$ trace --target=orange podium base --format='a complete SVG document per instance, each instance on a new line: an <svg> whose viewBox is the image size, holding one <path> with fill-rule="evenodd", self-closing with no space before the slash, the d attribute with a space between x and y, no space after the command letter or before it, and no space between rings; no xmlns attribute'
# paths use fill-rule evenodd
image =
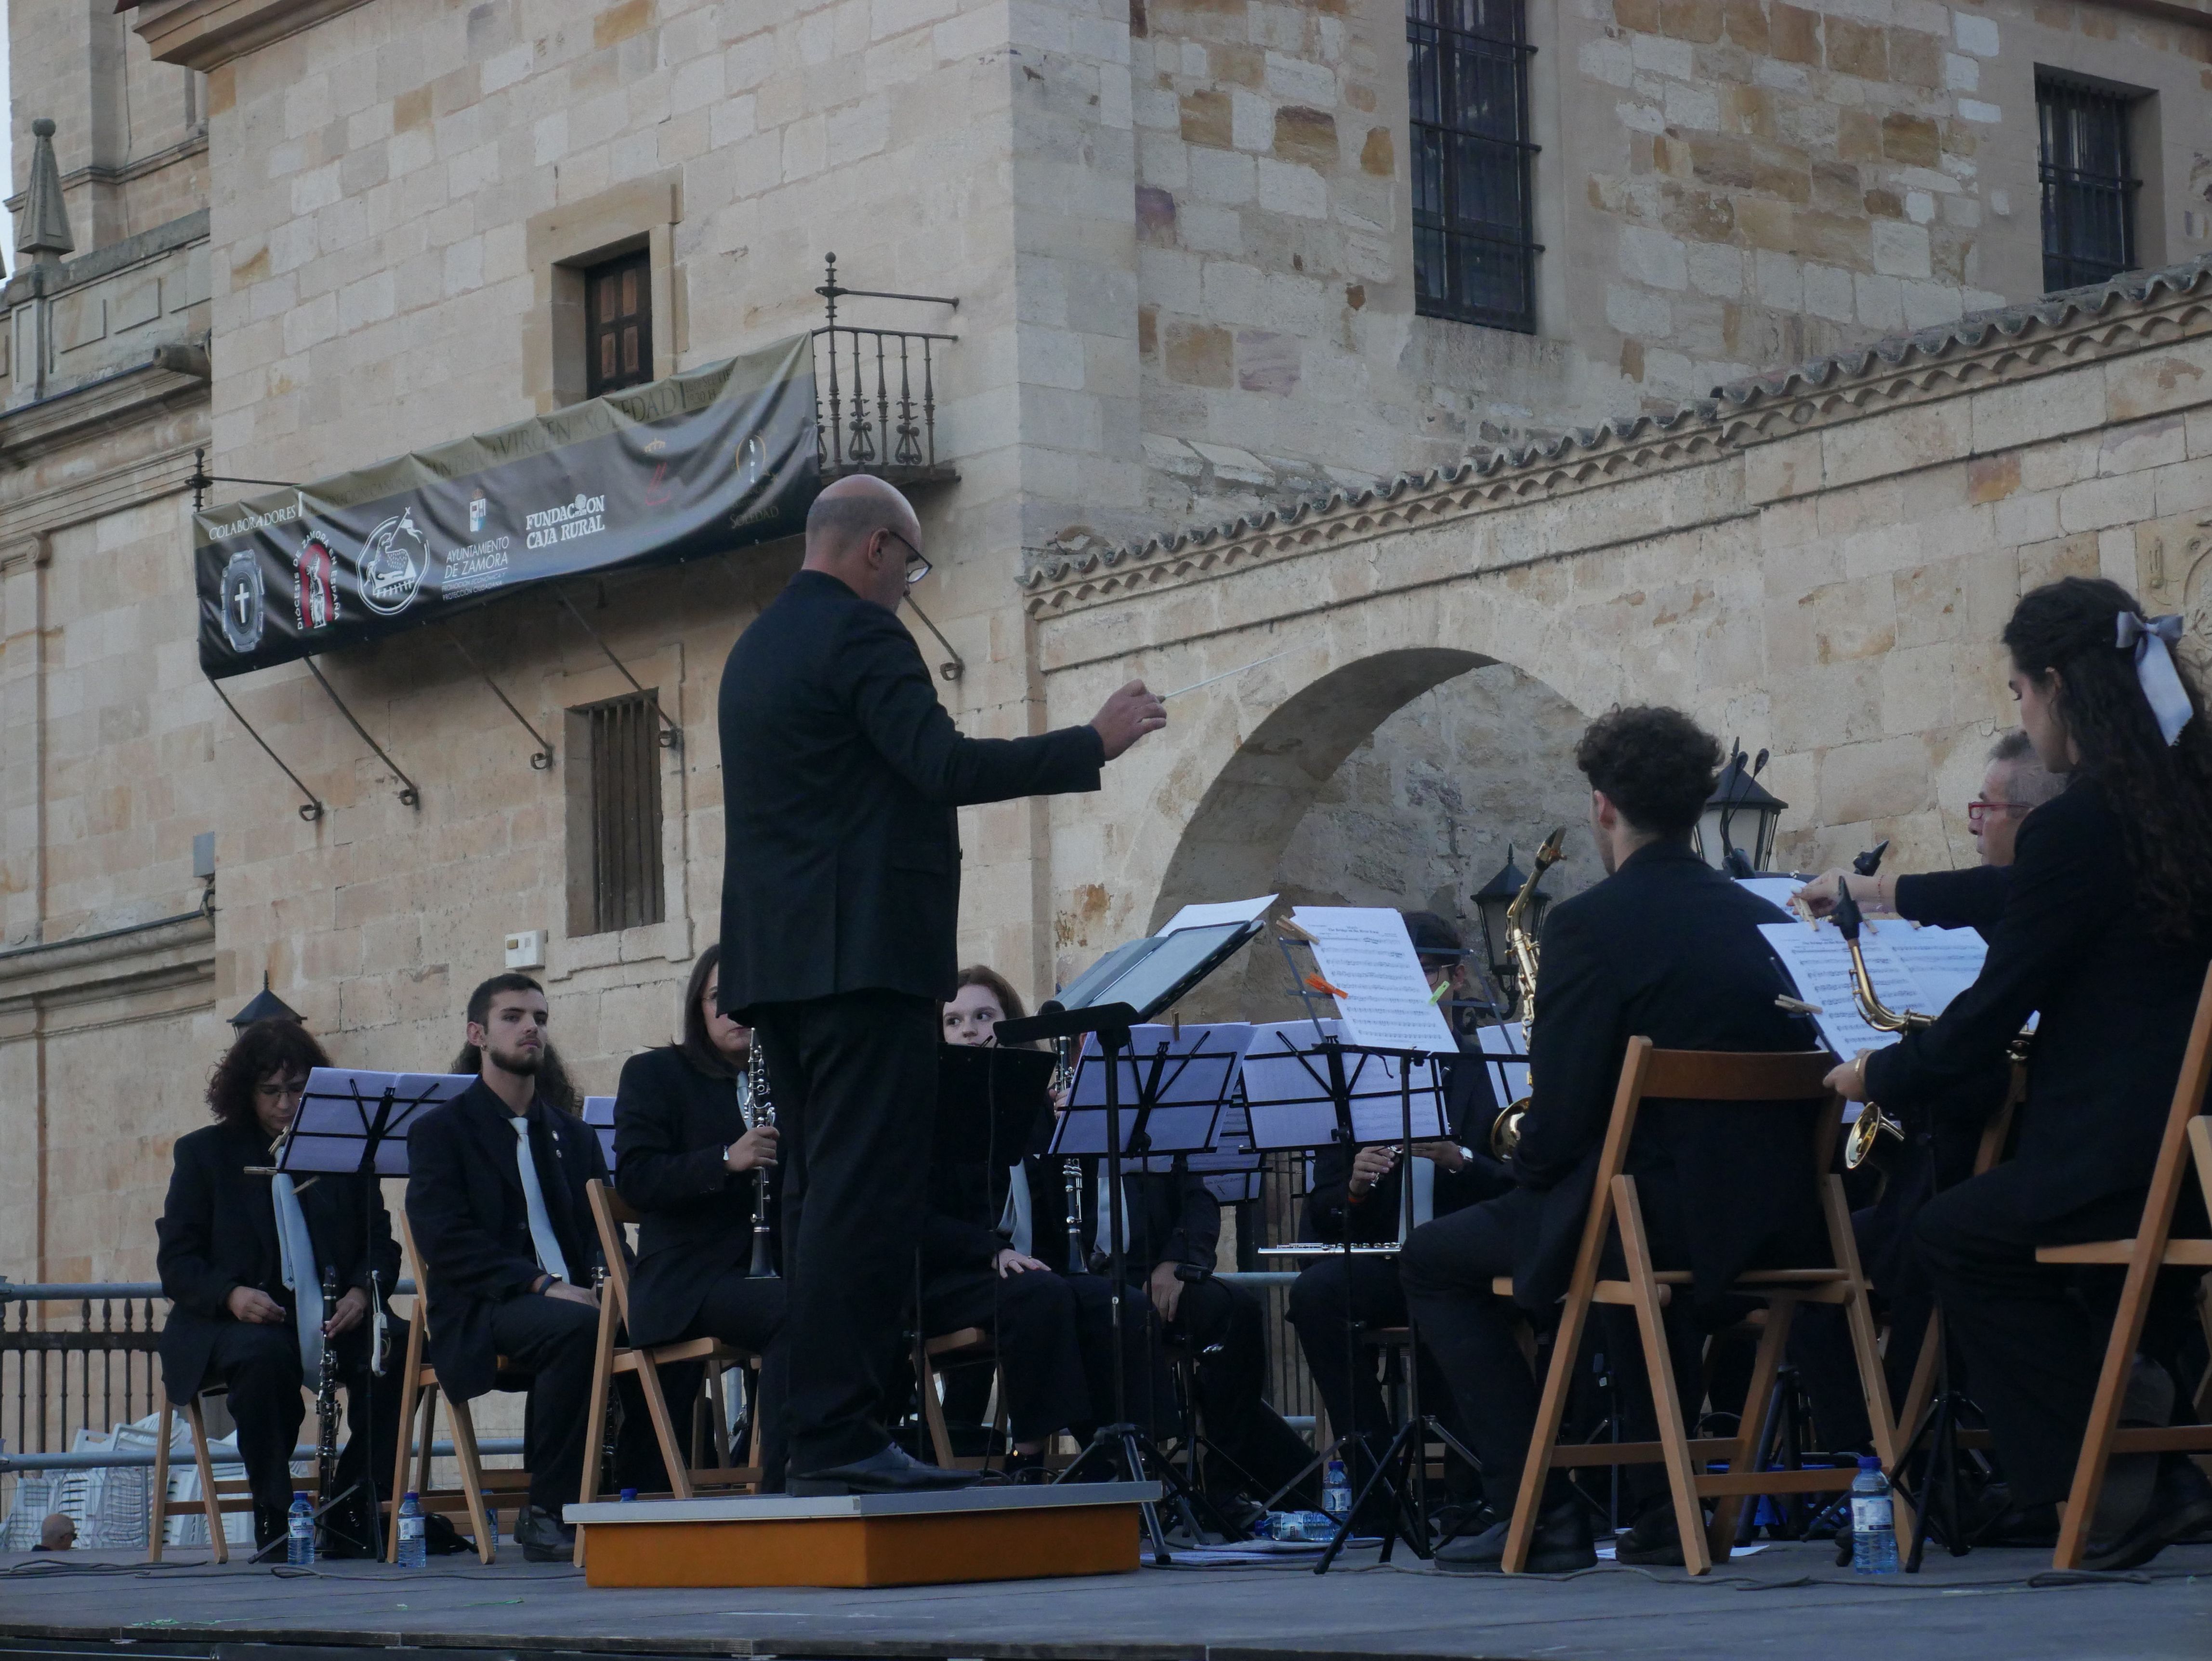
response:
<svg viewBox="0 0 2212 1661"><path fill-rule="evenodd" d="M1139 1567L1141 1503L1159 1497L1158 1484L1118 1482L974 1488L921 1494L799 1499L781 1496L597 1503L565 1508L583 1538L586 1583L592 1586L683 1588L805 1586L850 1588L975 1582L1133 1572Z"/></svg>

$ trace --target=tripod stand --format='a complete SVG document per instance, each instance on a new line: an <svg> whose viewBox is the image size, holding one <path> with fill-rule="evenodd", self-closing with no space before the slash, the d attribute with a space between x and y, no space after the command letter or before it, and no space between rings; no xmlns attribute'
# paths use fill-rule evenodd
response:
<svg viewBox="0 0 2212 1661"><path fill-rule="evenodd" d="M1936 1384L1934 1396L1898 1458L1893 1487L1914 1507L1917 1523L1904 1571L1919 1573L1930 1530L1939 1528L1951 1556L1967 1555L1972 1548L1962 1525L1960 1482L1959 1409L1968 1399L1952 1385L1949 1334L1940 1320L1937 1323ZM1913 1457L1924 1450L1927 1458L1917 1494L1908 1483Z"/></svg>

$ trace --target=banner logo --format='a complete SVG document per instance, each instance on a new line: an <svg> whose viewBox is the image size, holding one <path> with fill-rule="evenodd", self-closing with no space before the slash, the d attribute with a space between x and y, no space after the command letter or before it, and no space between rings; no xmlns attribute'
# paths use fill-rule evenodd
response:
<svg viewBox="0 0 2212 1661"><path fill-rule="evenodd" d="M411 508L380 524L365 541L359 563L362 601L373 611L386 617L398 615L414 601L428 566L428 552L424 539L412 520Z"/></svg>
<svg viewBox="0 0 2212 1661"><path fill-rule="evenodd" d="M336 579L336 562L324 538L314 534L301 543L295 560L295 624L301 633L309 633L331 626L337 620L339 611Z"/></svg>
<svg viewBox="0 0 2212 1661"><path fill-rule="evenodd" d="M481 535L488 518L488 502L484 496L478 494L472 497L468 505L469 535L472 539Z"/></svg>
<svg viewBox="0 0 2212 1661"><path fill-rule="evenodd" d="M254 551L247 548L234 553L223 569L220 587L223 632L233 650L241 654L252 652L260 642L265 622L264 591L259 561Z"/></svg>

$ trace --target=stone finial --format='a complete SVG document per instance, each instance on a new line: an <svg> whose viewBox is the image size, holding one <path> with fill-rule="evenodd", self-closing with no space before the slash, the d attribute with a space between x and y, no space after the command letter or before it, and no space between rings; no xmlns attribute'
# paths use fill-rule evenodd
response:
<svg viewBox="0 0 2212 1661"><path fill-rule="evenodd" d="M55 265L74 250L59 171L52 142L56 128L52 119L40 117L31 123L34 141L25 206L18 220L16 249L42 265Z"/></svg>

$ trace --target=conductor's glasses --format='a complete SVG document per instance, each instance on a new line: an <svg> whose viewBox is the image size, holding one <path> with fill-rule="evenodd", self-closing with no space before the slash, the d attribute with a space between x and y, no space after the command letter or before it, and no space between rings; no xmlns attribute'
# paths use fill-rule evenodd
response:
<svg viewBox="0 0 2212 1661"><path fill-rule="evenodd" d="M902 545L907 551L904 576L907 586L910 587L923 579L932 569L931 564L919 549L896 530L884 527L887 534Z"/></svg>
<svg viewBox="0 0 2212 1661"><path fill-rule="evenodd" d="M2029 811L2032 805L1987 800L1977 799L1967 803L1966 811L1970 829L1978 830L1992 814L2018 814Z"/></svg>

